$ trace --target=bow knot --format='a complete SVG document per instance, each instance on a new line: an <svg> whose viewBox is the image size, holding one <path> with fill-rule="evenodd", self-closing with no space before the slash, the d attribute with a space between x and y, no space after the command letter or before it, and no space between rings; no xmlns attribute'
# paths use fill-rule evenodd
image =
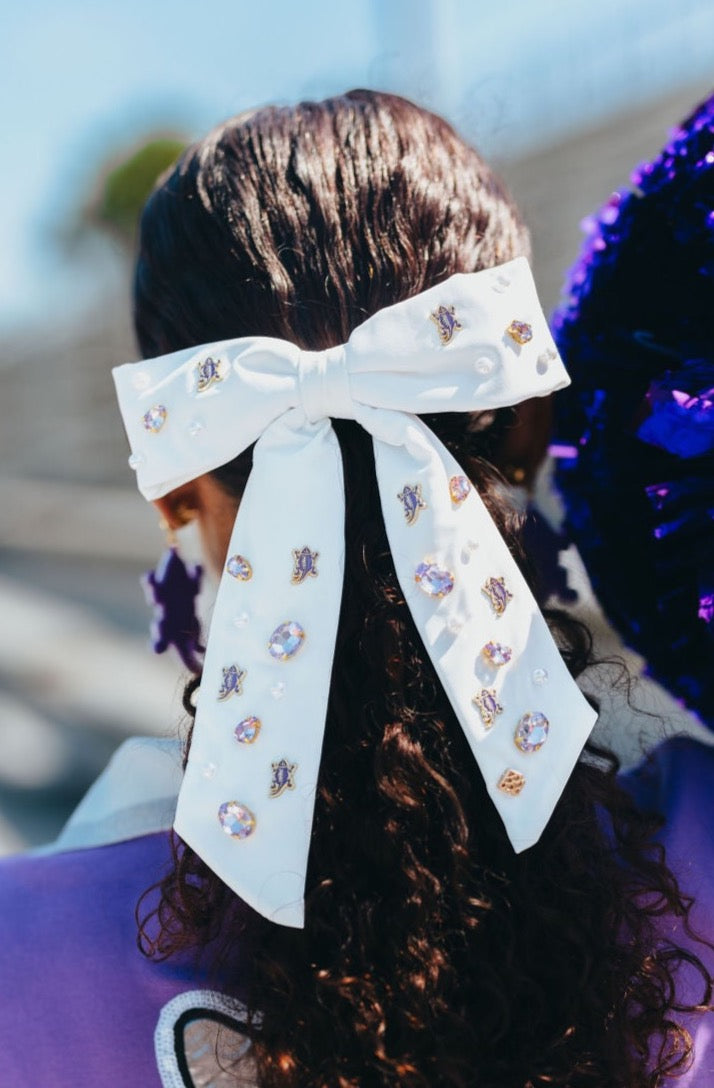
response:
<svg viewBox="0 0 714 1088"><path fill-rule="evenodd" d="M346 363L345 345L338 345L319 352L300 351L297 364L298 388L301 405L308 421L314 423L325 418L351 418L355 416Z"/></svg>

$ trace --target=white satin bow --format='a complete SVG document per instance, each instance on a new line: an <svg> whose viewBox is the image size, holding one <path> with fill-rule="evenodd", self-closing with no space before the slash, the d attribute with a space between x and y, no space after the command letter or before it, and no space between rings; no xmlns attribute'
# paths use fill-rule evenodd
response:
<svg viewBox="0 0 714 1088"><path fill-rule="evenodd" d="M313 354L277 339L246 338L209 344L113 370L141 493L149 500L227 462L256 440L253 468L237 516L211 622L191 750L176 812L175 829L217 875L258 912L277 922L300 928L304 923L304 885L341 594L344 560L344 493L341 454L329 417L355 419L372 435L381 503L396 572L413 618L517 852L538 841L597 717L566 669L540 611L499 532L463 471L417 414L492 409L553 392L569 383L543 315L527 261L520 258L492 270L453 276L439 286L379 312L354 330L346 345Z"/></svg>

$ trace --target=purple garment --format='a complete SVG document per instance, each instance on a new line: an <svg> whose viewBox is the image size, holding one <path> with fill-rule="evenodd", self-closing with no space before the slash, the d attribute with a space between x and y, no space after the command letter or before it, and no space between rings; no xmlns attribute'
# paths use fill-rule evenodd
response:
<svg viewBox="0 0 714 1088"><path fill-rule="evenodd" d="M171 859L165 832L111 845L41 857L21 856L0 861L0 981L4 1001L0 1023L0 1084L5 1088L79 1088L109 1085L113 1088L163 1088L154 1052L154 1032L161 1013L172 1000L205 984L193 966L173 960L159 965L142 956L136 946L135 907L140 896L167 868ZM696 896L693 923L703 935L714 939L714 749L684 738L662 744L649 762L621 777L641 806L663 812L668 820L661 837L683 890ZM714 1023L709 1013L686 1021L697 1043L693 1068L675 1083L683 1088L712 1088L714 1081ZM714 955L703 946L693 946L710 971L714 973ZM667 935L686 945L691 943L675 923L668 923Z"/></svg>
<svg viewBox="0 0 714 1088"><path fill-rule="evenodd" d="M174 961L157 965L142 955L137 948L134 912L140 895L165 872L171 860L166 833L159 833L112 845L42 857L18 856L0 862L0 981L3 1003L0 1019L0 1084L5 1088L93 1088L104 1084L116 1088L162 1088L154 1052L154 1033L161 1009L175 996L202 984L193 967Z"/></svg>

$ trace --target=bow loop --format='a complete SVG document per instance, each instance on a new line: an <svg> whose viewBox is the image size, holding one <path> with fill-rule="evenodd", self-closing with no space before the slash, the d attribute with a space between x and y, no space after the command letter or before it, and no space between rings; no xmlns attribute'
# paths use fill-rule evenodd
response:
<svg viewBox="0 0 714 1088"><path fill-rule="evenodd" d="M301 405L308 421L314 423L324 418L354 418L354 407L351 394L346 362L346 352L343 344L318 352L300 351L297 364L298 388Z"/></svg>

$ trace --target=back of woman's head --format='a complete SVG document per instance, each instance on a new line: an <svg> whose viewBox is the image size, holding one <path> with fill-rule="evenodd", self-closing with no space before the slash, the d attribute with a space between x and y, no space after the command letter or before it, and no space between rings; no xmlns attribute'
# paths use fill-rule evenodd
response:
<svg viewBox="0 0 714 1088"><path fill-rule="evenodd" d="M653 935L658 910L686 914L686 904L649 838L652 829L615 786L613 766L579 764L539 844L515 856L406 608L390 555L379 505L370 440L353 421L336 421L345 464L346 528L345 584L334 664L307 882L305 931L283 930L245 909L188 848L177 845L175 870L163 884L160 908L144 922L143 937L154 955L211 943L224 978L263 1018L256 1039L260 1084L309 1086L562 1085L654 1085L656 1072L687 1056L686 1038L669 1019L674 999L670 950ZM527 252L527 235L512 202L483 160L440 119L395 96L358 91L321 103L261 110L226 123L192 148L160 183L144 211L136 276L136 326L145 355L242 335L280 336L314 351L343 341L367 316L461 272L477 271ZM519 530L490 461L503 413L484 413L476 418L450 413L426 418L475 482L520 563ZM587 639L571 620L549 616L571 672L580 672L588 659ZM225 488L239 497L249 467L250 451L215 473ZM231 975L231 966L244 949L242 974ZM638 892L650 892L651 910L635 901Z"/></svg>

